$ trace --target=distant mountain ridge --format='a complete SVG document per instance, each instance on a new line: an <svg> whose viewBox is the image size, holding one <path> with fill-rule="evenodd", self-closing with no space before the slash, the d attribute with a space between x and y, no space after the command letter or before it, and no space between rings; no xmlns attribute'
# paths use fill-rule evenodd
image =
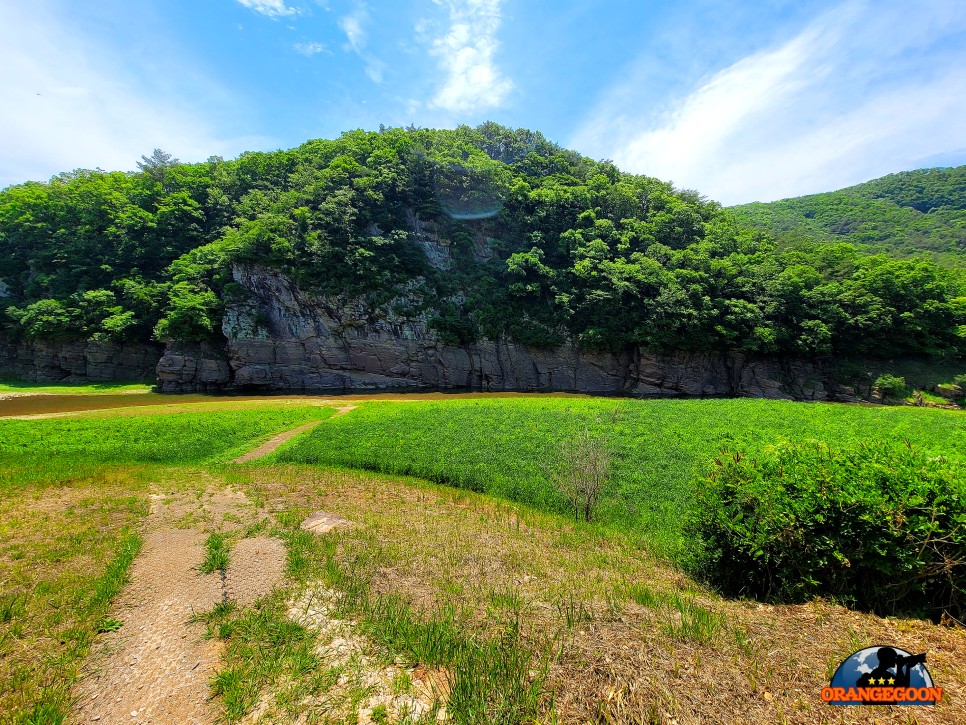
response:
<svg viewBox="0 0 966 725"><path fill-rule="evenodd" d="M946 266L966 267L966 166L933 168L901 172L835 191L798 197L767 203L750 203L729 208L741 223L773 234L781 245L790 246L804 241L843 242L870 247L877 251L902 255L927 254Z"/></svg>

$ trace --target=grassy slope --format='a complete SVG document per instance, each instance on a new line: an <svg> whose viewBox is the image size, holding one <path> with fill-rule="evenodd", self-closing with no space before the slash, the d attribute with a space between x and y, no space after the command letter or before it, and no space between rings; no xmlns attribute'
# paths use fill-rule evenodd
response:
<svg viewBox="0 0 966 725"><path fill-rule="evenodd" d="M350 639L360 636L372 646L362 682L376 669L403 663L409 674L438 668L452 676L447 713L458 723L575 722L792 723L892 721L892 708L830 708L818 696L841 661L857 649L891 641L913 652L929 651L930 672L948 692L940 706L918 715L924 723L964 723L963 687L966 633L923 621L877 617L821 602L779 607L722 599L651 557L627 537L476 494L383 475L294 466L258 465L234 468L231 483L274 512L286 530L278 534L289 543L291 596L329 606L320 608L353 622ZM256 694L275 693L281 705L264 721L285 722L314 705L336 722L354 722L351 714L327 711L353 695L338 686L313 699L326 672L352 677L354 668L330 641L344 632L325 628L315 634L314 660L300 653L306 632L282 639L276 632L292 632L292 624L269 616L283 608L279 596L254 613L266 626L250 626L254 616L236 613L232 622L211 621L216 630L228 624L223 675L239 675ZM320 510L337 513L358 525L318 537L297 529L304 515ZM233 720L229 695L238 689L220 694L229 723ZM288 674L296 664L300 675L293 689Z"/></svg>
<svg viewBox="0 0 966 725"><path fill-rule="evenodd" d="M112 598L122 584L139 542L135 530L148 509L148 493L156 475L135 464L150 463L170 465L229 459L279 430L291 428L306 420L330 415L333 410L314 406L287 406L274 409L113 417L76 417L26 421L0 420L0 722L58 723L69 709L72 684Z"/></svg>
<svg viewBox="0 0 966 725"><path fill-rule="evenodd" d="M816 693L828 674L820 671L859 647L896 636L877 619L818 604L785 612L722 601L655 563L626 538L456 491L378 477L287 467L267 469L260 462L229 471L227 482L243 488L254 501L284 503L295 582L320 581L345 592L344 603L374 644L406 662L456 666L462 658L432 660L424 650L443 627L457 642L480 642L481 664L493 663L494 693L536 686L554 691L563 719L587 719L606 699L607 717L692 712L713 701L704 715L726 722L757 707L764 722L795 712L794 722L814 721ZM0 421L0 543L0 580L4 585L0 625L0 719L44 701L56 706L34 721L52 722L67 709L70 685L104 610L90 573L105 572L100 589L109 593L120 578L111 562L124 563L131 530L146 510L147 491L162 474L166 485L196 485L197 471L187 468L137 468L85 462L88 453L97 461L151 460L166 464L227 459L275 431L329 411L288 408L164 415L95 416L31 421ZM622 401L594 399L529 398L418 403L372 403L323 424L309 439L293 441L281 454L414 472L553 508L557 503L540 462L552 461L561 438L586 423L611 436L617 473L605 510L609 523L675 539L658 514L678 509L687 498L691 471L725 439L759 446L777 437L820 437L833 441L879 434L910 439L960 458L966 415L929 410L812 405L762 401ZM902 643L919 651L939 649L942 683L954 686L956 642L920 623L903 624ZM304 515L321 507L364 525L328 542L305 536L296 527ZM551 656L548 675L523 681L529 656L536 667ZM301 668L314 650L300 639L290 659ZM285 664L274 667L266 685L290 684ZM281 599L275 598L273 619L291 629ZM324 679L326 666L311 660L312 673ZM775 705L761 698L761 686L776 693ZM325 550L298 553L299 542ZM777 671L771 654L784 646ZM37 469L40 454L58 452ZM532 708L554 707L542 696ZM486 649L509 641L510 649ZM250 643L239 641L238 658ZM452 624L444 614L461 613Z"/></svg>
<svg viewBox="0 0 966 725"><path fill-rule="evenodd" d="M372 403L334 420L276 453L276 460L360 468L421 476L434 481L485 492L546 510L563 511L566 505L550 481L550 471L558 457L561 441L586 425L608 439L613 456L613 477L599 507L599 521L639 534L655 551L672 556L681 550L679 522L688 505L695 475L723 447L757 448L780 440L816 439L835 444L874 439L905 440L953 458L966 459L966 413L897 407L879 408L756 400L668 400L634 401L529 398L401 403Z"/></svg>

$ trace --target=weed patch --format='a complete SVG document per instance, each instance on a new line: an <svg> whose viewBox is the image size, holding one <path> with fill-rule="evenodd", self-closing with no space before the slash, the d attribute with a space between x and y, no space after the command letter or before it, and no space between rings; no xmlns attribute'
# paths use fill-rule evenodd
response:
<svg viewBox="0 0 966 725"><path fill-rule="evenodd" d="M496 632L482 632L452 603L444 603L429 612L417 611L406 598L392 593L378 593L372 585L380 565L381 553L370 546L353 550L354 554L349 557L333 536L319 537L291 528L284 536L289 546L289 572L304 580L321 579L338 592L337 615L356 621L358 631L397 662L449 672L447 712L454 722L485 722L516 723L536 718L547 695L546 682L548 659L524 645L519 632L519 603L517 595L497 594L497 599L511 615L503 621Z"/></svg>
<svg viewBox="0 0 966 725"><path fill-rule="evenodd" d="M207 626L209 635L224 640L226 647L223 661L228 665L216 674L211 684L212 692L220 698L225 718L230 722L238 722L255 707L266 692L277 692L284 696L272 698L274 706L281 707L291 715L296 714L298 705L307 697L317 694L333 684L331 674L324 668L314 650L316 638L312 632L288 617L283 598L278 595L258 601L253 608L239 609L231 603L217 605L211 612L198 618Z"/></svg>
<svg viewBox="0 0 966 725"><path fill-rule="evenodd" d="M225 535L220 533L213 533L206 539L205 546L206 551L205 558L199 568L202 573L212 573L216 571L224 572L227 568L229 563L230 547Z"/></svg>

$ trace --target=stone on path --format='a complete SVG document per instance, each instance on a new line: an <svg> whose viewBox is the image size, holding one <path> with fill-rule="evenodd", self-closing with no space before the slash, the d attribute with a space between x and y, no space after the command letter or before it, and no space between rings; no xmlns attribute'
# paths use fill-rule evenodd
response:
<svg viewBox="0 0 966 725"><path fill-rule="evenodd" d="M337 528L347 528L353 525L351 521L335 514L319 511L314 513L301 523L300 528L315 534L321 535Z"/></svg>

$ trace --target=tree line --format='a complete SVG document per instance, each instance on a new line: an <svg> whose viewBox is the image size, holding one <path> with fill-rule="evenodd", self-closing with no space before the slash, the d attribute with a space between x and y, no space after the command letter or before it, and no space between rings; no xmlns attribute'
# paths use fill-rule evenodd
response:
<svg viewBox="0 0 966 725"><path fill-rule="evenodd" d="M489 124L452 130L400 129L349 132L334 140L312 140L292 150L245 153L233 161L214 157L203 163L183 164L158 150L133 172L73 171L43 183L29 182L0 191L0 330L7 336L41 339L144 340L218 340L224 305L245 299L246 291L232 281L232 264L271 266L291 276L305 291L347 300L363 297L372 307L391 306L397 313L425 317L443 340L455 344L504 337L532 346L553 347L569 339L587 348L618 350L634 344L657 350L726 351L807 355L912 355L961 356L966 350L966 290L956 272L927 259L871 253L859 243L788 244L693 191L680 190L654 178L623 173L610 161L595 161L551 143L538 133ZM442 253L446 264L431 264L427 245Z"/></svg>

